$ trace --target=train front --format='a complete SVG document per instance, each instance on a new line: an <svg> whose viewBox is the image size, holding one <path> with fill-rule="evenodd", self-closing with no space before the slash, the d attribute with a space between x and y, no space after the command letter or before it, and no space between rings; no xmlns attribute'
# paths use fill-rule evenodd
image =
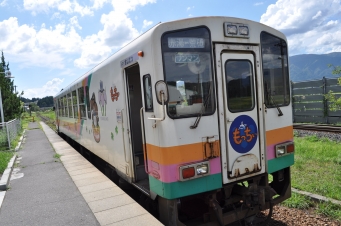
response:
<svg viewBox="0 0 341 226"><path fill-rule="evenodd" d="M163 111L162 98L164 98L165 117L164 121L155 121L153 128L154 141L147 138L147 152L150 189L158 195L160 220L167 225L208 225L213 222L220 225L224 225L237 221L254 222L268 220L271 216L273 205L281 202L290 197L291 193L290 178L290 167L294 162L294 151L291 102L289 85L288 56L287 42L283 34L271 28L255 22L233 18L216 17L216 18L199 18L167 23L155 29L161 36L161 45L159 49L162 54L159 73L167 88L155 88L155 95L159 97L159 115ZM160 96L160 91L167 92ZM268 211L262 214L263 209Z"/></svg>

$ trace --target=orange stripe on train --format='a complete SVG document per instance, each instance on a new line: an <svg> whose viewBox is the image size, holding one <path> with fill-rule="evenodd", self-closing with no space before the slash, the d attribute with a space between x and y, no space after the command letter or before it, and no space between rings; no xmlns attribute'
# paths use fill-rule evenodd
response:
<svg viewBox="0 0 341 226"><path fill-rule="evenodd" d="M266 146L272 145L284 142L285 141L292 140L293 138L293 126L287 126L289 127L285 127L268 131L266 133Z"/></svg>
<svg viewBox="0 0 341 226"><path fill-rule="evenodd" d="M185 145L176 146L168 147L160 147L149 144L147 144L147 151L148 159L163 165L167 165L187 163L206 159L211 156L215 156L216 157L220 156L219 145L218 141L214 143L213 153L212 154L207 143L206 148L206 155L205 152L205 143L197 143Z"/></svg>

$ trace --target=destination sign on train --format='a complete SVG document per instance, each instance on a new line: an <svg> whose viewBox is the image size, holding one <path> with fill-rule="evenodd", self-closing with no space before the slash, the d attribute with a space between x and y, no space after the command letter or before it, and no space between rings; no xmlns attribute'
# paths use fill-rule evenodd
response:
<svg viewBox="0 0 341 226"><path fill-rule="evenodd" d="M196 62L196 63L200 62L200 59L199 54L178 54L176 55L175 56L175 63L187 63Z"/></svg>
<svg viewBox="0 0 341 226"><path fill-rule="evenodd" d="M169 37L168 40L168 47L171 48L204 48L205 46L205 42L203 38L181 37Z"/></svg>

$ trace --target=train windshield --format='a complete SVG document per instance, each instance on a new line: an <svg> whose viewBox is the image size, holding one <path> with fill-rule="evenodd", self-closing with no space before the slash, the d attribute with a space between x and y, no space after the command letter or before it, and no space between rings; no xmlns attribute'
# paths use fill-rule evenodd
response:
<svg viewBox="0 0 341 226"><path fill-rule="evenodd" d="M163 62L165 78L169 92L169 100L167 108L168 114L171 118L191 117L195 116L211 114L214 112L214 95L212 69L211 47L210 34L207 28L201 27L199 28L170 32L163 35L162 40Z"/></svg>
<svg viewBox="0 0 341 226"><path fill-rule="evenodd" d="M290 102L289 78L288 69L288 64L287 43L283 40L267 33L263 32L261 34L262 64L263 66L264 96L266 107L270 107L287 106Z"/></svg>

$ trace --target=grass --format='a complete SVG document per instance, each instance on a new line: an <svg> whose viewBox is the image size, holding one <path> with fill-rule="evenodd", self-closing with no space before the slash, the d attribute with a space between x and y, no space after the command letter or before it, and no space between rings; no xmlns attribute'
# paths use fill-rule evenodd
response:
<svg viewBox="0 0 341 226"><path fill-rule="evenodd" d="M296 193L292 193L292 197L289 199L280 204L289 208L295 208L303 210L307 210L310 212L330 218L341 222L341 206L339 205L334 204L330 202L319 202L310 200L308 197Z"/></svg>
<svg viewBox="0 0 341 226"><path fill-rule="evenodd" d="M46 117L48 117L52 120L54 121L55 119L55 112L52 110L46 110L48 111L43 111L39 112L40 114Z"/></svg>
<svg viewBox="0 0 341 226"><path fill-rule="evenodd" d="M292 194L291 198L284 201L281 205L291 208L303 209L307 209L313 205L311 204L313 204L311 200L305 196L296 193L292 193Z"/></svg>
<svg viewBox="0 0 341 226"><path fill-rule="evenodd" d="M341 200L341 144L324 138L320 139L315 136L311 136L307 137L295 137L295 164L291 167L292 185L295 188L339 200Z"/></svg>
<svg viewBox="0 0 341 226"><path fill-rule="evenodd" d="M315 206L316 211L318 214L326 216L337 220L341 222L341 206L334 204L330 202L320 202L322 203L317 203Z"/></svg>
<svg viewBox="0 0 341 226"><path fill-rule="evenodd" d="M48 111L43 111L39 112L38 116L40 115L46 117L47 117L51 120L47 121L44 122L48 125L48 126L54 130L56 130L55 119L56 119L55 114L56 113L52 110L46 110Z"/></svg>
<svg viewBox="0 0 341 226"><path fill-rule="evenodd" d="M61 155L57 153L56 154L55 153L53 157L57 159L60 159Z"/></svg>
<svg viewBox="0 0 341 226"><path fill-rule="evenodd" d="M7 167L8 163L13 156L14 154L13 152L5 151L0 151L0 174L2 174L5 170Z"/></svg>
<svg viewBox="0 0 341 226"><path fill-rule="evenodd" d="M8 149L7 132L5 131L0 130L0 174L2 174L7 167L9 161L12 157L14 154L13 152L7 151ZM30 118L28 113L23 113L21 120L22 126L23 129L27 129L28 125L28 123L32 121L32 117L31 116ZM18 135L16 138L11 141L11 145L12 149L18 145L20 137L22 136L22 130ZM34 116L34 113L31 115Z"/></svg>
<svg viewBox="0 0 341 226"><path fill-rule="evenodd" d="M4 129L0 129L0 149L1 151L8 150L8 144L7 135L7 131Z"/></svg>
<svg viewBox="0 0 341 226"><path fill-rule="evenodd" d="M26 112L22 114L22 126L25 130L26 129L28 128L28 124L31 122L33 122L33 117L36 122L37 118L37 117L35 112L32 112L30 117L30 114L28 112Z"/></svg>
<svg viewBox="0 0 341 226"><path fill-rule="evenodd" d="M326 138L319 138L315 136L299 137L298 138L296 133L295 140L295 163L291 168L291 180L292 187L334 199L341 200L341 143L331 141ZM317 202L311 201L308 197L294 193L292 193L292 197L281 204L290 208L295 208L309 210L313 212L336 220L341 221L341 206L328 202Z"/></svg>

